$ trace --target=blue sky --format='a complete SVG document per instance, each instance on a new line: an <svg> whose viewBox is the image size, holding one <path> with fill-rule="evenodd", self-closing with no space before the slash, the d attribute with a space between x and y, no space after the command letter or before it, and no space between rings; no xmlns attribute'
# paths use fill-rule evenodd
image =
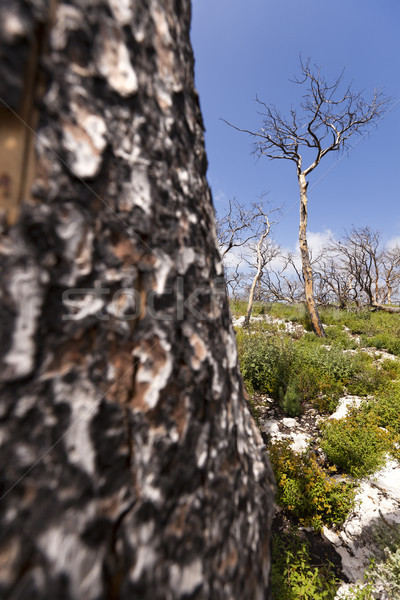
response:
<svg viewBox="0 0 400 600"><path fill-rule="evenodd" d="M224 118L240 127L257 130L262 122L255 101L256 94L267 103L273 103L284 112L299 101L303 89L289 81L298 70L300 51L304 59L310 57L330 80L345 68L344 82L353 81L354 90L365 90L367 96L374 87L385 89L386 94L394 98L388 113L365 139L351 138L353 147L348 154L327 156L310 177L309 196L309 231L323 241L329 229L336 237L353 226L369 226L380 231L385 242L400 236L400 34L400 0L302 0L193 0L192 39L195 57L195 74L206 131L206 146L209 162L208 177L217 210L222 210L231 197L244 203L256 201L262 193L268 192L268 198L273 206L284 205L285 216L275 230L275 239L284 246L294 248L298 232L298 190L294 162L258 159L251 155L251 141L249 137L230 128L219 119Z"/></svg>

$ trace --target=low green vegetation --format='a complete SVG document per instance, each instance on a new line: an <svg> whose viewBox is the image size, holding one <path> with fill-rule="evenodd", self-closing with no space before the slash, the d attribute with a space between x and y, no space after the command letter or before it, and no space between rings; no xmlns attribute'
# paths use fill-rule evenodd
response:
<svg viewBox="0 0 400 600"><path fill-rule="evenodd" d="M254 333L238 329L237 337L239 357L243 379L249 392L257 392L269 395L279 402L288 416L296 416L300 415L306 403L312 404L322 412L333 412L336 408L338 399L345 391L346 385L357 384L357 392L368 394L371 390L364 380L365 366L359 358L345 352L340 345L332 344L328 347L311 334L307 334L297 341L286 335L277 336L266 335L259 327Z"/></svg>
<svg viewBox="0 0 400 600"><path fill-rule="evenodd" d="M366 309L358 311L349 311L326 308L320 309L320 315L324 323L328 325L335 325L339 324L348 328L351 333L360 336L363 345L387 350L388 352L398 356L400 355L400 321L399 314L392 314L378 311L374 312Z"/></svg>
<svg viewBox="0 0 400 600"><path fill-rule="evenodd" d="M330 462L346 473L359 478L371 474L384 464L388 454L392 454L396 458L400 457L398 447L400 440L400 383L392 384L387 387L382 387L377 390L376 398L370 400L363 403L358 407L352 407L348 409L346 417L336 421L332 420L326 421L322 427L321 446Z"/></svg>
<svg viewBox="0 0 400 600"><path fill-rule="evenodd" d="M311 555L309 542L301 537L296 529L291 528L289 532L274 537L272 544L272 561L271 578L272 600L333 600L339 583L333 572L332 565L328 562L319 560L318 563Z"/></svg>
<svg viewBox="0 0 400 600"><path fill-rule="evenodd" d="M348 411L347 416L339 420L330 420L324 423L322 427L321 445L330 463L334 464L342 471L354 477L360 478L372 473L384 464L386 456L392 446L392 439L389 433L380 428L379 420L373 412L351 407Z"/></svg>
<svg viewBox="0 0 400 600"><path fill-rule="evenodd" d="M247 308L247 304L248 304L246 300L230 300L230 308L232 316L236 317L245 315ZM267 309L266 305L260 302L254 302L252 309L252 316L256 316L265 314Z"/></svg>
<svg viewBox="0 0 400 600"><path fill-rule="evenodd" d="M250 405L257 418L272 400L287 417L298 417L311 408L322 416L317 432L318 445L324 453L316 455L311 446L304 453L294 453L288 441L268 442L267 449L277 482L277 503L293 526L311 527L318 532L324 525L335 528L342 524L353 506L358 481L383 466L388 457L400 459L400 359L400 315L366 311L349 311L327 308L320 311L326 332L326 338L317 338L310 330L308 316L303 306L276 304L265 306L257 304L254 315L265 315L265 319L253 321L248 329L236 328L240 366L244 381L251 398ZM273 599L334 598L338 584L332 570L313 564L306 542L295 534L293 538L278 536L274 542L272 574ZM370 567L363 585L353 586L344 598L354 600L400 597L400 532L395 542L387 543ZM336 409L340 398L346 394L361 397L362 401L348 409L346 416L339 419L328 418ZM239 317L241 306L237 301L233 312Z"/></svg>
<svg viewBox="0 0 400 600"><path fill-rule="evenodd" d="M354 501L354 485L347 481L336 481L330 476L335 469L324 470L318 462L314 452L307 450L299 455L291 449L289 441L278 441L269 445L268 452L277 482L277 493L276 500L278 504L289 512L302 525L311 526L318 530L324 525L338 525L344 521L353 505Z"/></svg>

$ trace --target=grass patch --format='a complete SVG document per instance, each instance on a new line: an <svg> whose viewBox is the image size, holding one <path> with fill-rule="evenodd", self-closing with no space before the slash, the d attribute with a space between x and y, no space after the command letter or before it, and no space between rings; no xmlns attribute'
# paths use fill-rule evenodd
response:
<svg viewBox="0 0 400 600"><path fill-rule="evenodd" d="M334 345L342 349L358 349L359 345L354 339L350 337L346 330L344 330L342 326L334 324L335 325L330 325L325 328L326 336L326 343Z"/></svg>
<svg viewBox="0 0 400 600"><path fill-rule="evenodd" d="M231 314L235 317L243 316L247 313L248 300L230 300L230 306ZM266 305L261 302L254 302L252 309L252 316L256 316L265 314L267 310Z"/></svg>

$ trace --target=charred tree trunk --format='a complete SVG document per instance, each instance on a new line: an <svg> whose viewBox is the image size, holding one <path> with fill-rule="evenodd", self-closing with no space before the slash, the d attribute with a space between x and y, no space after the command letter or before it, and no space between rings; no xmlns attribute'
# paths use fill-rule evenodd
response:
<svg viewBox="0 0 400 600"><path fill-rule="evenodd" d="M313 286L313 277L307 240L307 204L308 200L307 195L307 190L308 184L303 173L298 174L300 193L300 214L299 237L299 243L303 274L304 278L304 283L306 302L307 307L310 317L313 329L317 336L324 337L325 333L321 322L314 297Z"/></svg>
<svg viewBox="0 0 400 600"><path fill-rule="evenodd" d="M14 0L2 3L0 25L1 167L0 199L3 234L1 245L0 323L3 339L0 349L1 399L0 597L7 599L207 599L232 598L261 599L268 596L269 532L272 513L273 480L260 437L244 401L216 237L213 210L205 175L206 167L201 116L193 81L193 59L189 40L190 2L134 1L48 2L42 0ZM7 158L13 151L18 158L18 169Z"/></svg>

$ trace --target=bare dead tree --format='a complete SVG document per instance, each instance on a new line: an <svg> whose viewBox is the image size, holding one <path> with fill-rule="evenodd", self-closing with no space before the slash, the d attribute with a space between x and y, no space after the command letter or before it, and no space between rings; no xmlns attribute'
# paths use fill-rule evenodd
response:
<svg viewBox="0 0 400 600"><path fill-rule="evenodd" d="M217 216L216 224L217 230L217 236L220 250L222 260L232 249L242 247L252 240L258 237L260 229L263 225L263 216L257 204L253 204L248 207L234 199L229 201L228 210L220 216Z"/></svg>
<svg viewBox="0 0 400 600"><path fill-rule="evenodd" d="M263 229L257 242L253 245L252 249L256 257L255 270L256 268L249 291L248 304L244 322L244 327L249 327L250 319L254 301L254 297L257 284L260 282L265 268L277 254L276 248L273 244L267 243L267 238L270 232L271 228L270 214L279 209L274 209L263 214L265 221L264 229ZM261 206L259 211L263 210Z"/></svg>
<svg viewBox="0 0 400 600"><path fill-rule="evenodd" d="M319 336L325 335L316 306L313 288L313 277L307 240L308 177L316 168L327 154L348 148L350 138L356 134L361 135L380 119L390 101L381 90L374 89L371 99L366 100L361 93L353 90L350 83L342 92L343 72L330 83L321 73L319 68L310 64L310 58L303 62L300 57L301 77L295 77L294 84L305 85L307 90L302 99L299 110L292 108L288 116L283 116L275 106L266 104L257 98L257 102L262 108L262 126L257 132L241 128L224 121L237 130L248 134L255 138L253 149L255 156L265 156L270 159L290 160L295 164L300 193L300 209L299 240L306 300L314 332ZM303 164L306 159L308 164Z"/></svg>
<svg viewBox="0 0 400 600"><path fill-rule="evenodd" d="M229 268L225 266L225 280L227 287L230 298L237 300L243 293L243 286L246 278L244 273L240 269L240 264L238 263L233 267Z"/></svg>
<svg viewBox="0 0 400 600"><path fill-rule="evenodd" d="M354 285L355 281L354 275L345 268L338 255L332 256L329 255L329 248L325 248L325 254L328 254L327 258L319 261L317 270L315 272L316 290L316 297L319 303L324 305L337 303L340 308L347 308L351 302L355 301L357 296Z"/></svg>
<svg viewBox="0 0 400 600"><path fill-rule="evenodd" d="M397 290L400 283L400 252L398 248L391 250L382 250L380 242L380 234L369 227L354 228L339 241L332 240L326 249L326 253L331 255L332 265L330 271L323 275L319 271L319 277L324 277L326 282L332 289L336 274L336 282L340 279L347 282L347 290L350 300L355 302L359 306L366 305L371 308L383 310L390 312L398 312L398 308L389 306L392 300L393 293Z"/></svg>
<svg viewBox="0 0 400 600"><path fill-rule="evenodd" d="M396 245L394 248L385 250L382 254L381 258L381 262L383 270L383 276L385 281L387 293L385 299L390 306L392 302L394 293L399 289L400 283L400 246Z"/></svg>
<svg viewBox="0 0 400 600"><path fill-rule="evenodd" d="M226 284L233 298L237 297L239 289L244 291L244 284L249 275L240 268L246 263L253 267L253 262L247 260L246 256L248 252L258 254L251 242L262 237L265 232L266 222L266 216L281 209L268 209L264 200L265 194L262 194L259 201L247 206L235 200L230 201L226 213L216 217L217 235L221 257L224 262ZM236 249L236 264L232 263L231 257ZM264 243L259 247L264 253Z"/></svg>
<svg viewBox="0 0 400 600"><path fill-rule="evenodd" d="M269 268L265 270L262 280L262 286L263 296L270 300L281 301L289 303L296 303L304 301L304 283L302 273L298 268L294 254L290 252L284 254L279 250L276 256L279 260L280 266L276 268Z"/></svg>

